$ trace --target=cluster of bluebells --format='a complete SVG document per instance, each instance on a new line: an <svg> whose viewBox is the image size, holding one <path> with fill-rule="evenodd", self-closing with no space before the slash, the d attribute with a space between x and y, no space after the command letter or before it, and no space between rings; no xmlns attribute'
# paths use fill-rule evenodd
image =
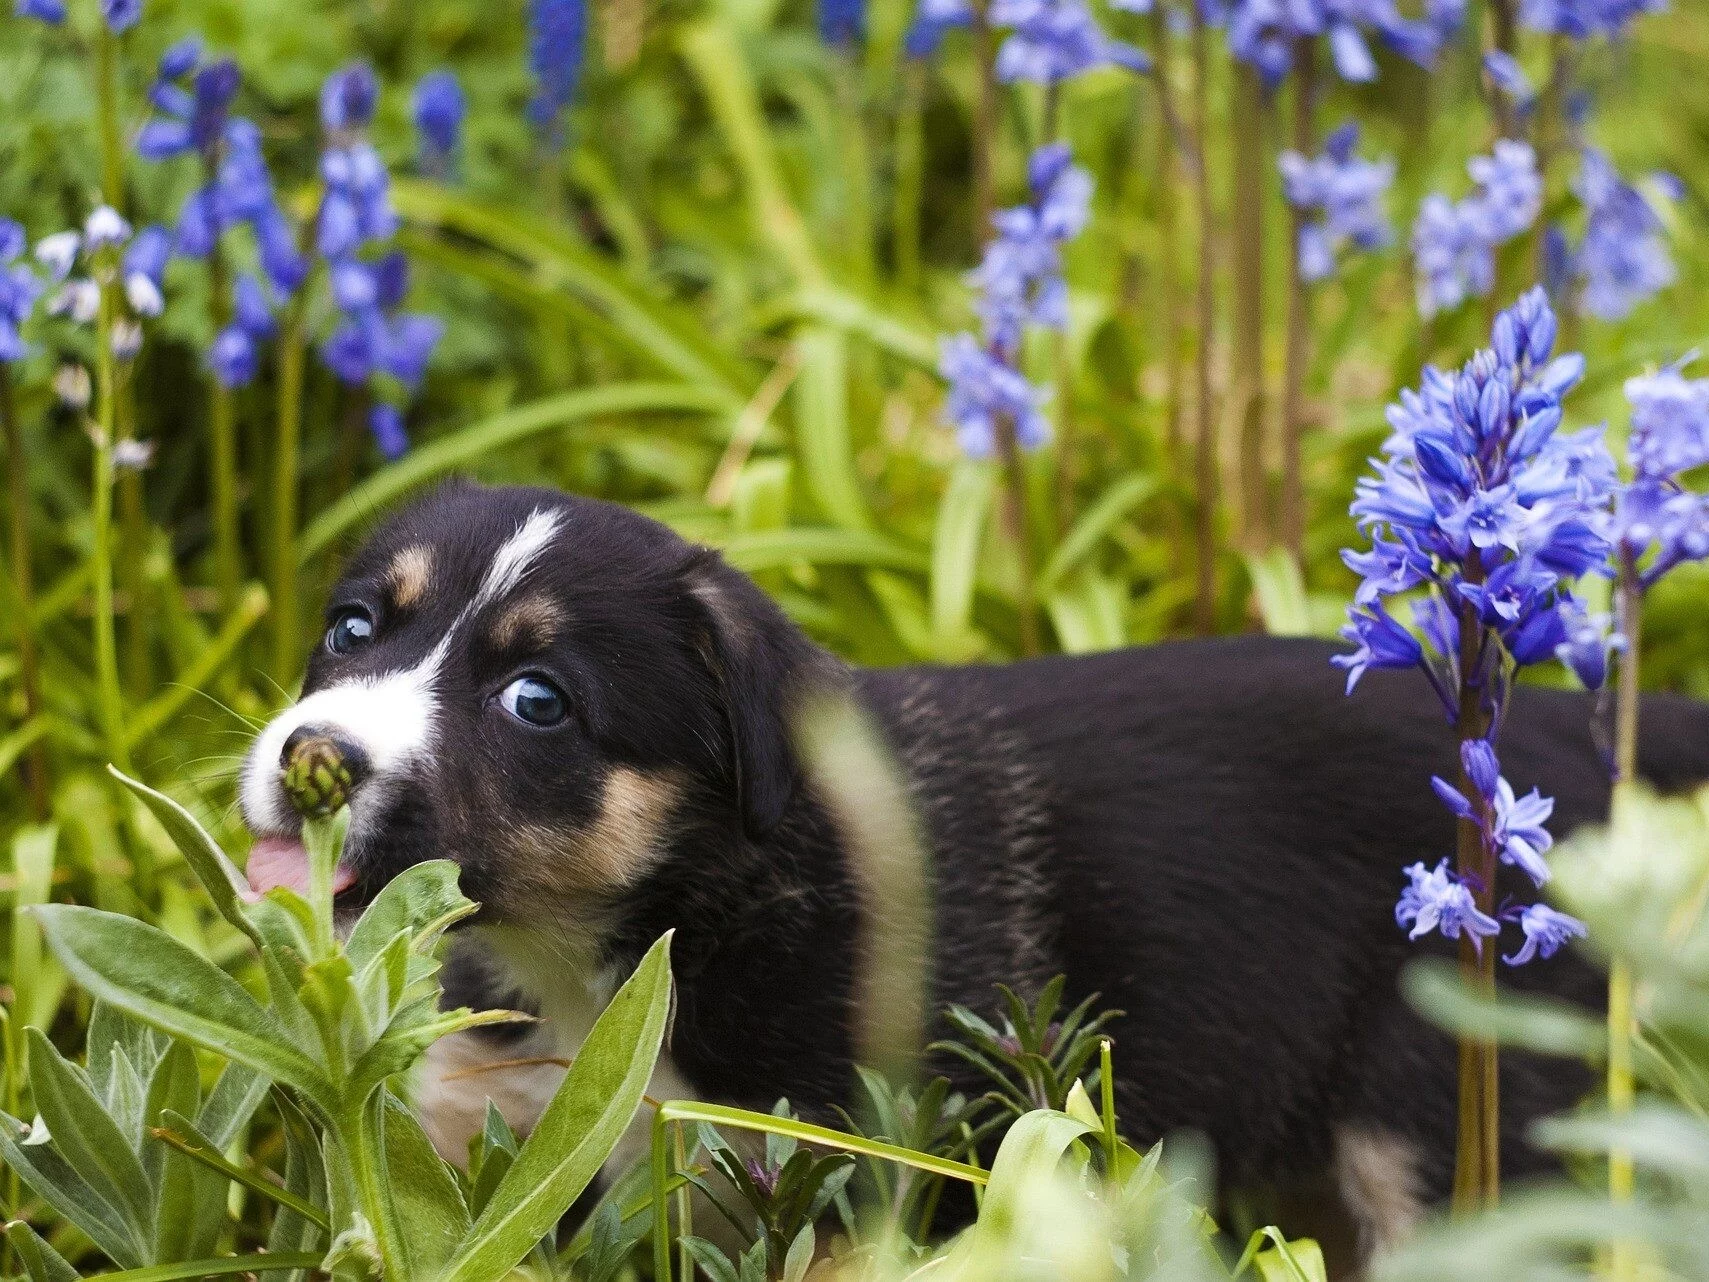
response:
<svg viewBox="0 0 1709 1282"><path fill-rule="evenodd" d="M528 41L530 65L535 77L536 90L528 108L531 121L555 142L561 140L561 116L574 99L580 80L585 50L588 18L586 0L530 0L528 14Z"/></svg>
<svg viewBox="0 0 1709 1282"><path fill-rule="evenodd" d="M22 329L32 314L42 288L36 274L22 258L28 240L22 226L10 219L0 219L0 362L16 362L24 359L30 350L22 336Z"/></svg>
<svg viewBox="0 0 1709 1282"><path fill-rule="evenodd" d="M1559 657L1592 689L1606 681L1610 643L1605 619L1590 617L1571 585L1581 575L1606 572L1609 556L1607 515L1616 492L1616 470L1599 428L1563 432L1561 399L1584 373L1581 356L1552 357L1557 322L1542 289L1533 289L1495 320L1490 348L1479 352L1455 375L1427 367L1419 390L1407 390L1388 413L1392 432L1371 475L1359 481L1351 512L1373 544L1368 551L1347 551L1343 559L1362 579L1343 636L1358 648L1334 661L1348 670L1348 691L1371 668L1421 668L1450 722L1458 725L1462 692L1475 692L1492 737L1499 732L1515 669ZM1490 854L1543 884L1550 803L1535 793L1520 799L1502 777L1491 743L1469 737L1463 763L1474 797L1437 780L1437 793L1457 816L1477 822ZM1479 939L1499 932L1498 919L1476 910L1470 869L1451 870L1445 862L1433 870L1415 864L1396 916L1416 937L1433 929L1456 938L1463 929ZM1538 906L1503 909L1524 930L1528 945L1509 961L1550 954L1578 925ZM1388 611L1387 598L1417 593L1411 614L1422 640Z"/></svg>
<svg viewBox="0 0 1709 1282"><path fill-rule="evenodd" d="M1059 143L1040 147L1029 160L1030 202L993 215L995 236L986 246L980 267L970 274L983 327L983 341L965 332L944 342L939 370L951 385L946 414L955 425L964 452L973 457L988 457L998 440L998 424L1005 419L1013 424L1018 445L1031 450L1043 444L1048 434L1039 392L1018 370L1023 335L1029 326L1061 331L1068 323L1067 289L1062 275L1061 246L1079 234L1089 217L1092 178L1073 163L1067 146Z"/></svg>
<svg viewBox="0 0 1709 1282"><path fill-rule="evenodd" d="M1682 362L1628 381L1624 390L1632 410L1628 450L1634 478L1619 493L1613 514L1612 537L1620 560L1636 574L1640 588L1648 589L1666 572L1681 563L1709 558L1709 496L1685 489L1680 476L1709 462L1709 379L1686 379Z"/></svg>
<svg viewBox="0 0 1709 1282"><path fill-rule="evenodd" d="M124 285L135 309L146 314L157 314L161 305L160 295L122 258L114 259L132 240L132 228L114 209L102 205L87 217L82 232L67 230L43 238L35 248L36 259L45 269L54 288L46 303L48 314L67 318L78 325L94 324L100 313L102 288L128 272ZM115 315L111 332L104 336L118 360L132 359L141 348L141 330L134 318ZM87 274L75 274L80 261Z"/></svg>
<svg viewBox="0 0 1709 1282"><path fill-rule="evenodd" d="M1337 73L1346 81L1369 82L1377 78L1377 65L1364 33L1372 32L1386 45L1420 66L1431 67L1442 46L1464 23L1466 0L1428 0L1422 18L1406 18L1392 0L1231 0L1226 16L1228 47L1234 57L1254 67L1266 85L1273 88L1290 72L1297 42L1326 36Z"/></svg>
<svg viewBox="0 0 1709 1282"><path fill-rule="evenodd" d="M1560 35L1577 40L1586 40L1596 36L1617 37L1629 22L1643 14L1661 12L1667 7L1667 0L1521 0L1520 17L1523 24L1536 31Z"/></svg>
<svg viewBox="0 0 1709 1282"><path fill-rule="evenodd" d="M398 227L389 194L389 175L365 134L378 102L378 85L371 67L359 62L334 73L323 86L320 118L328 140L320 162L324 191L315 226L316 250L327 263L332 297L341 317L320 349L323 361L346 386L369 386L376 375L386 375L411 392L419 385L444 326L437 318L401 311L410 284L407 260L394 249L371 259L363 254L385 249ZM389 401L377 400L370 410L370 426L383 454L394 459L407 448L401 411Z"/></svg>
<svg viewBox="0 0 1709 1282"><path fill-rule="evenodd" d="M1587 212L1584 236L1560 273L1575 278L1584 310L1601 319L1618 319L1674 281L1676 275L1661 214L1649 196L1624 180L1603 153L1588 145L1581 150L1581 166L1572 188ZM1678 200L1683 194L1677 178L1667 173L1652 174L1650 185L1663 198Z"/></svg>
<svg viewBox="0 0 1709 1282"><path fill-rule="evenodd" d="M1393 236L1385 206L1385 195L1396 173L1393 158L1371 162L1353 154L1358 140L1357 125L1349 121L1328 138L1323 154L1311 159L1291 150L1283 152L1278 160L1286 199L1294 208L1314 216L1301 225L1297 246L1301 274L1307 281L1319 281L1334 274L1338 254L1345 246L1368 252L1389 245Z"/></svg>
<svg viewBox="0 0 1709 1282"><path fill-rule="evenodd" d="M998 51L994 72L1005 83L1026 82L1054 85L1102 66L1118 66L1142 73L1150 70L1151 60L1142 50L1107 36L1084 0L992 0L987 17L993 26L1010 30ZM921 0L905 46L912 57L927 57L935 52L948 29L970 26L974 15L970 0ZM1154 0L1110 0L1113 9L1147 13Z"/></svg>
<svg viewBox="0 0 1709 1282"><path fill-rule="evenodd" d="M1498 139L1490 156L1473 157L1467 168L1476 186L1472 193L1456 203L1439 193L1431 193L1423 202L1412 232L1419 309L1426 317L1455 308L1471 296L1486 296L1494 286L1494 249L1526 232L1536 220L1542 207L1543 185L1533 148L1523 141Z"/></svg>

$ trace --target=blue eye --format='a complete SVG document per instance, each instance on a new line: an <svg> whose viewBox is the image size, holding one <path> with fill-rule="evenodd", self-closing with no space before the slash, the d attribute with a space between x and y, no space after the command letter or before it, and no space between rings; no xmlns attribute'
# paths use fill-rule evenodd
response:
<svg viewBox="0 0 1709 1282"><path fill-rule="evenodd" d="M528 675L516 679L500 693L499 700L504 709L519 720L530 725L546 727L561 723L568 716L568 703L565 695L551 683L538 676Z"/></svg>
<svg viewBox="0 0 1709 1282"><path fill-rule="evenodd" d="M373 638L374 625L370 615L359 609L351 609L343 612L336 617L328 631L326 641L328 649L337 654L348 654L366 644Z"/></svg>

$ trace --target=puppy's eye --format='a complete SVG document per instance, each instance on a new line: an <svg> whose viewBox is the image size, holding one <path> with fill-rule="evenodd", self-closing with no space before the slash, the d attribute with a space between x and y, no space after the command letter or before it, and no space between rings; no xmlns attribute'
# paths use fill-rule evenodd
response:
<svg viewBox="0 0 1709 1282"><path fill-rule="evenodd" d="M364 610L350 609L341 613L335 618L326 635L327 648L337 654L348 654L371 642L374 632L373 620Z"/></svg>
<svg viewBox="0 0 1709 1282"><path fill-rule="evenodd" d="M568 703L565 695L549 681L534 675L527 675L514 680L500 693L499 700L504 709L519 720L531 725L544 727L556 725L565 720L568 714Z"/></svg>

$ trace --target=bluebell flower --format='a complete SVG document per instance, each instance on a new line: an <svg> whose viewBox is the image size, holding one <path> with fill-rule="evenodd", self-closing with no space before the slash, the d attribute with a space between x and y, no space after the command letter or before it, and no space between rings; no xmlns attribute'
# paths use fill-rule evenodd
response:
<svg viewBox="0 0 1709 1282"><path fill-rule="evenodd" d="M962 450L971 458L991 457L997 447L999 419L1006 418L1013 424L1017 442L1024 449L1036 449L1048 439L1049 428L1040 410L1043 395L1018 371L990 351L971 334L962 333L945 340L941 346L939 372L950 383L946 415L956 428Z"/></svg>
<svg viewBox="0 0 1709 1282"><path fill-rule="evenodd" d="M240 326L234 324L227 327L218 334L208 352L208 364L216 379L227 388L243 387L253 381L258 369L258 355L253 337Z"/></svg>
<svg viewBox="0 0 1709 1282"><path fill-rule="evenodd" d="M364 60L347 65L331 75L323 82L320 95L320 114L323 127L330 132L364 129L371 123L378 103L379 85L372 67Z"/></svg>
<svg viewBox="0 0 1709 1282"><path fill-rule="evenodd" d="M67 11L63 0L15 0L14 13L19 17L36 19L57 26L64 21Z"/></svg>
<svg viewBox="0 0 1709 1282"><path fill-rule="evenodd" d="M833 47L846 47L856 45L864 38L866 21L865 0L817 0L816 13L821 40Z"/></svg>
<svg viewBox="0 0 1709 1282"><path fill-rule="evenodd" d="M995 67L997 77L1005 82L1058 83L1100 66L1115 65L1142 72L1150 69L1150 60L1140 49L1108 38L1083 0L992 0L988 13L992 25L1011 29L998 51Z"/></svg>
<svg viewBox="0 0 1709 1282"><path fill-rule="evenodd" d="M1667 0L1521 0L1520 17L1523 24L1534 30L1585 40L1598 35L1614 37L1632 20L1641 14L1665 11Z"/></svg>
<svg viewBox="0 0 1709 1282"><path fill-rule="evenodd" d="M1484 54L1482 67L1497 91L1506 97L1522 115L1530 111L1535 102L1535 91L1519 62L1509 52L1491 49Z"/></svg>
<svg viewBox="0 0 1709 1282"><path fill-rule="evenodd" d="M1521 869L1540 887L1551 875L1543 857L1552 845L1552 836L1544 826L1553 811L1554 800L1542 797L1536 788L1524 797L1518 797L1509 782L1499 774L1499 765L1492 745L1486 739L1468 740L1461 747L1462 764L1478 795L1477 803L1443 778L1432 776L1432 789L1456 817L1477 823L1487 848L1503 862Z"/></svg>
<svg viewBox="0 0 1709 1282"><path fill-rule="evenodd" d="M1547 960L1571 939L1587 937L1588 932L1583 922L1539 902L1518 910L1517 917L1526 941L1515 955L1504 955L1503 960L1511 966L1523 965L1537 956Z"/></svg>
<svg viewBox="0 0 1709 1282"><path fill-rule="evenodd" d="M41 283L22 258L27 242L26 235L21 225L12 220L0 218L0 362L15 362L25 358L30 352L20 333L29 318L42 291Z"/></svg>
<svg viewBox="0 0 1709 1282"><path fill-rule="evenodd" d="M1632 411L1628 451L1635 475L1631 483L1621 489L1613 510L1612 535L1626 560L1636 567L1640 559L1654 552L1639 570L1639 585L1646 590L1677 564L1709 558L1709 496L1685 489L1680 475L1709 463L1709 379L1688 379L1682 371L1690 356L1655 373L1628 380L1624 390Z"/></svg>
<svg viewBox="0 0 1709 1282"><path fill-rule="evenodd" d="M1582 301L1587 312L1604 319L1623 318L1638 304L1673 282L1677 273L1667 247L1665 223L1649 198L1621 178L1607 158L1593 147L1581 151L1581 167L1572 188L1588 211L1585 235L1572 261L1582 285ZM1667 184L1658 184L1658 190L1667 191Z"/></svg>
<svg viewBox="0 0 1709 1282"><path fill-rule="evenodd" d="M1478 189L1457 204L1434 192L1423 201L1412 233L1419 309L1427 317L1458 306L1469 297L1486 295L1494 285L1494 249L1528 230L1542 209L1542 182L1533 149L1527 143L1498 139L1490 156L1473 157L1467 168Z"/></svg>
<svg viewBox="0 0 1709 1282"><path fill-rule="evenodd" d="M83 243L86 250L92 253L104 248L122 246L131 239L132 229L129 223L110 206L103 205L96 208L85 221Z"/></svg>
<svg viewBox="0 0 1709 1282"><path fill-rule="evenodd" d="M400 458L408 449L409 443L401 411L390 403L382 402L371 407L369 418L369 427L383 456L390 462Z"/></svg>
<svg viewBox="0 0 1709 1282"><path fill-rule="evenodd" d="M904 48L908 57L916 59L928 58L936 53L945 34L950 30L969 27L973 14L969 0L920 0L915 16L905 35Z"/></svg>
<svg viewBox="0 0 1709 1282"><path fill-rule="evenodd" d="M1331 662L1348 670L1347 692L1351 693L1364 673L1371 669L1405 669L1421 664L1424 658L1423 647L1408 629L1389 614L1379 599L1354 609L1340 632L1341 637L1357 647L1353 654L1332 656Z"/></svg>
<svg viewBox="0 0 1709 1282"><path fill-rule="evenodd" d="M1409 938L1416 940L1436 929L1447 938L1458 939L1464 931L1481 951L1481 939L1499 935L1500 922L1478 909L1471 890L1448 866L1445 858L1433 869L1427 869L1423 863L1415 863L1404 870L1410 883L1403 891L1395 910L1397 924L1410 927Z"/></svg>
<svg viewBox="0 0 1709 1282"><path fill-rule="evenodd" d="M1234 0L1227 17L1229 49L1233 56L1255 67L1266 85L1273 88L1290 72L1296 41L1326 36L1333 65L1344 80L1363 83L1376 79L1378 68L1365 35L1368 31L1405 58L1425 67L1432 65L1444 41L1463 22L1463 0L1433 6L1423 19L1404 18L1393 0Z"/></svg>
<svg viewBox="0 0 1709 1282"><path fill-rule="evenodd" d="M162 56L158 65L159 81L168 82L180 79L199 65L202 54L202 42L199 36L192 34L171 45Z"/></svg>
<svg viewBox="0 0 1709 1282"><path fill-rule="evenodd" d="M585 0L529 0L529 46L530 64L536 80L536 92L529 106L529 116L536 126L555 133L562 113L573 100L580 81L586 39L587 13Z"/></svg>
<svg viewBox="0 0 1709 1282"><path fill-rule="evenodd" d="M1278 160L1286 198L1295 209L1321 216L1302 223L1299 236L1300 273L1307 281L1318 281L1334 274L1338 254L1347 246L1366 251L1381 248L1393 240L1383 198L1395 174L1394 160L1366 161L1354 155L1358 134L1356 125L1350 122L1332 133L1321 155L1310 159L1294 151L1284 151Z"/></svg>
<svg viewBox="0 0 1709 1282"><path fill-rule="evenodd" d="M1029 324L1060 330L1068 323L1067 291L1061 272L1060 246L1082 230L1089 216L1092 181L1088 173L1071 163L1068 148L1061 143L1038 148L1029 161L1030 203L1000 211L992 217L997 235L986 245L981 264L968 278L978 292L978 306L989 342L1010 361L1018 350L1023 328Z"/></svg>
<svg viewBox="0 0 1709 1282"><path fill-rule="evenodd" d="M458 148L467 106L463 90L455 74L447 69L425 76L417 85L414 96L414 120L421 139L421 164L425 171L442 177L448 175Z"/></svg>
<svg viewBox="0 0 1709 1282"><path fill-rule="evenodd" d="M141 17L143 5L141 0L101 0L101 7L103 18L109 29L115 33L122 33L135 26Z"/></svg>

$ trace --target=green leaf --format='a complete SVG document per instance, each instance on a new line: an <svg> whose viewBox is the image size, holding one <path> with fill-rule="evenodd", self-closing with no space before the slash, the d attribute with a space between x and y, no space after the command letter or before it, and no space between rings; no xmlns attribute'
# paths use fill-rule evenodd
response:
<svg viewBox="0 0 1709 1282"><path fill-rule="evenodd" d="M143 802L161 824L207 892L216 909L224 919L249 937L259 948L262 944L261 935L243 912L241 895L248 890L247 879L188 810L169 797L127 776L110 764L109 773Z"/></svg>
<svg viewBox="0 0 1709 1282"><path fill-rule="evenodd" d="M592 418L640 413L725 414L731 412L729 399L716 389L680 383L637 383L616 384L564 393L497 414L413 448L404 457L355 486L327 507L305 528L299 540L299 563L306 563L349 530L372 519L402 495L434 479L472 465L496 451L545 432Z"/></svg>
<svg viewBox="0 0 1709 1282"><path fill-rule="evenodd" d="M13 1221L5 1225L6 1239L16 1257L22 1264L31 1282L80 1282L78 1271L27 1224L21 1221Z"/></svg>
<svg viewBox="0 0 1709 1282"><path fill-rule="evenodd" d="M233 1163L188 1118L172 1110L163 1110L151 1135L157 1144L173 1151L232 1182L238 1183L265 1198L294 1211L322 1229L331 1227L327 1217L319 1208L267 1177Z"/></svg>
<svg viewBox="0 0 1709 1282"><path fill-rule="evenodd" d="M1036 592L1043 597L1089 554L1106 535L1133 509L1157 491L1160 481L1149 473L1134 472L1114 482L1076 521L1046 563L1038 578Z"/></svg>
<svg viewBox="0 0 1709 1282"><path fill-rule="evenodd" d="M880 534L863 530L799 526L786 529L757 531L733 536L720 550L729 564L750 574L769 569L788 567L797 563L854 565L872 568L886 568L926 573L931 569L928 555Z"/></svg>
<svg viewBox="0 0 1709 1282"><path fill-rule="evenodd" d="M18 1142L30 1129L14 1118L0 1111L0 1161L17 1173L21 1180L59 1214L89 1237L99 1248L120 1264L140 1264L145 1257L142 1244L121 1211L96 1193L89 1183L57 1153L51 1143L22 1143Z"/></svg>
<svg viewBox="0 0 1709 1282"><path fill-rule="evenodd" d="M325 1162L319 1139L305 1116L284 1091L275 1090L273 1097L281 1119L286 1151L283 1190L299 1205L316 1208L328 1205ZM276 1214L266 1246L270 1252L325 1251L328 1234L322 1223L329 1218L317 1210L313 1215L287 1204Z"/></svg>
<svg viewBox="0 0 1709 1282"><path fill-rule="evenodd" d="M47 1008L49 996L57 1007L60 985L51 982L42 953L40 928L25 910L49 901L59 828L53 824L22 825L12 837L12 866L16 881L13 901L10 980L14 988L9 1036L14 1039L13 1054L22 1052L21 1029L25 1026L50 1027L56 1010Z"/></svg>
<svg viewBox="0 0 1709 1282"><path fill-rule="evenodd" d="M792 388L797 451L805 483L822 513L838 526L850 529L866 529L873 525L855 466L848 410L847 339L841 332L814 327L801 333L795 341L801 364Z"/></svg>
<svg viewBox="0 0 1709 1282"><path fill-rule="evenodd" d="M120 1217L135 1242L137 1262L146 1261L153 1196L150 1184L129 1137L120 1130L93 1091L84 1072L61 1056L39 1029L27 1029L30 1083L36 1108L45 1123L56 1151L88 1184L92 1191Z"/></svg>
<svg viewBox="0 0 1709 1282"><path fill-rule="evenodd" d="M227 1256L148 1267L100 1275L103 1282L178 1282L182 1280L233 1276L243 1274L312 1269L320 1264L322 1257L318 1253L258 1254Z"/></svg>
<svg viewBox="0 0 1709 1282"><path fill-rule="evenodd" d="M691 1255L695 1262L713 1282L740 1282L739 1274L720 1248L708 1240L695 1236L686 1236L680 1239L680 1245Z"/></svg>
<svg viewBox="0 0 1709 1282"><path fill-rule="evenodd" d="M1419 960L1407 966L1401 977L1402 994L1426 1017L1452 1032L1524 1048L1538 1053L1601 1060L1606 1052L1606 1026L1602 1019L1557 999L1505 991L1495 997L1475 989L1465 982L1450 962Z"/></svg>
<svg viewBox="0 0 1709 1282"><path fill-rule="evenodd" d="M930 588L932 634L942 659L965 658L978 571L981 542L995 485L995 470L987 463L963 458L955 466L939 506L934 531Z"/></svg>
<svg viewBox="0 0 1709 1282"><path fill-rule="evenodd" d="M431 860L411 866L386 884L362 914L350 935L345 950L357 972L363 969L383 952L396 935L407 932L412 938L425 927L474 906L458 890L458 865L448 860Z"/></svg>
<svg viewBox="0 0 1709 1282"><path fill-rule="evenodd" d="M1247 553L1244 558L1260 617L1268 634L1280 636L1310 636L1313 631L1310 607L1300 566L1287 548L1277 547L1263 553Z"/></svg>
<svg viewBox="0 0 1709 1282"><path fill-rule="evenodd" d="M1026 1199L1035 1179L1052 1174L1068 1149L1077 1139L1098 1129L1063 1113L1039 1109L1022 1115L1009 1129L994 1159L976 1223L951 1254L947 1271L951 1276L982 1275L976 1263L1008 1259L1015 1233L1027 1214Z"/></svg>
<svg viewBox="0 0 1709 1282"><path fill-rule="evenodd" d="M150 1138L145 1141L140 1155L154 1190L152 1259L156 1262L195 1258L217 1247L217 1235L205 1242L199 1242L209 1202L218 1205L221 1186L209 1173L183 1154ZM151 1130L166 1124L167 1117L193 1116L200 1097L199 1071L194 1051L183 1042L175 1042L155 1070L149 1084L145 1108L145 1123Z"/></svg>
<svg viewBox="0 0 1709 1282"><path fill-rule="evenodd" d="M387 1221L383 1229L390 1234L403 1279L436 1278L469 1232L470 1216L452 1171L437 1154L410 1109L387 1090L378 1091L369 1115L378 1121L378 1154L384 1177L381 1193L386 1203Z"/></svg>
<svg viewBox="0 0 1709 1282"><path fill-rule="evenodd" d="M315 1063L293 1046L273 1013L259 1005L234 979L165 933L134 919L82 906L54 904L35 909L50 944L74 980L87 991L151 1025L202 1048L251 1067L295 1089L329 1114L336 1106L336 1091Z"/></svg>
<svg viewBox="0 0 1709 1282"><path fill-rule="evenodd" d="M1266 1233L1272 1235L1273 1245L1254 1256L1254 1263L1265 1282L1329 1282L1326 1267L1320 1246L1312 1239L1287 1240L1278 1230L1268 1229Z"/></svg>
<svg viewBox="0 0 1709 1282"><path fill-rule="evenodd" d="M542 1239L603 1164L637 1112L661 1045L672 998L668 933L655 944L595 1023L555 1095L445 1273L445 1282L497 1282Z"/></svg>

